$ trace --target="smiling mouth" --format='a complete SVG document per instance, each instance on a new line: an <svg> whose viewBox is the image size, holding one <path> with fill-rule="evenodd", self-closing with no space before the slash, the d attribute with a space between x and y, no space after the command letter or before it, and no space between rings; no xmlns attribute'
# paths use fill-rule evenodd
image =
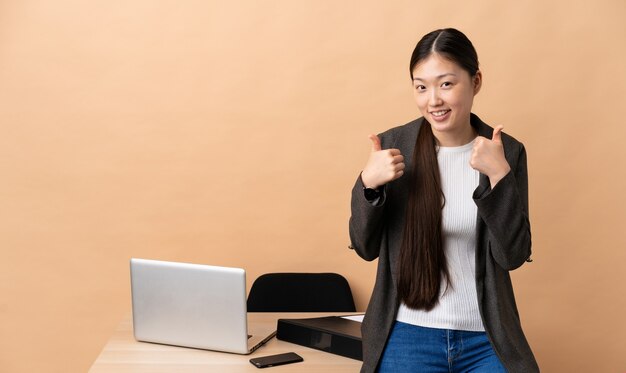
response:
<svg viewBox="0 0 626 373"><path fill-rule="evenodd" d="M449 110L443 110L431 112L431 116L432 115L435 117L440 117L445 115L446 114L452 110L447 109Z"/></svg>

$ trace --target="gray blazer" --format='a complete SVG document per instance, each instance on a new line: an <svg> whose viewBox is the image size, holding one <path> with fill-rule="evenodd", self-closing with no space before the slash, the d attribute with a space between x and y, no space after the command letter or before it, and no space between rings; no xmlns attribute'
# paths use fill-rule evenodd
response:
<svg viewBox="0 0 626 373"><path fill-rule="evenodd" d="M502 138L506 159L512 169L492 190L487 175L480 174L479 185L474 192L473 198L477 206L476 288L480 313L488 337L498 357L509 372L538 372L539 368L522 330L509 272L521 266L531 256L531 235L528 214L528 185L526 152L522 143L502 132ZM361 372L372 372L376 370L397 314L399 303L396 287L398 258L404 224L409 179L413 177L412 156L416 141L418 130L424 119L419 118L407 124L388 130L380 135L382 149L398 148L405 157L405 175L387 184L380 202L373 206L364 197L362 180L358 177L352 192L351 209L352 213L349 223L351 246L364 260L371 261L378 258L377 276L374 288L362 326L364 360ZM472 113L470 122L480 135L491 139L493 129Z"/></svg>

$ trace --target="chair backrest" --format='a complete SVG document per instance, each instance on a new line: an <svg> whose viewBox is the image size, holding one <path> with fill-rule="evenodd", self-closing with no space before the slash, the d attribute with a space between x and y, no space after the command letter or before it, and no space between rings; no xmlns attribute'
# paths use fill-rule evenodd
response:
<svg viewBox="0 0 626 373"><path fill-rule="evenodd" d="M349 284L343 276L335 273L270 273L262 275L256 279L251 288L247 302L247 312L355 312L356 310Z"/></svg>

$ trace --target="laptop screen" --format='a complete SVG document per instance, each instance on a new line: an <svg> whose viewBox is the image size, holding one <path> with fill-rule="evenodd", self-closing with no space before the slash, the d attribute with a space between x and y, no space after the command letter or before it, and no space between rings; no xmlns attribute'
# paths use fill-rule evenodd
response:
<svg viewBox="0 0 626 373"><path fill-rule="evenodd" d="M246 301L246 278L244 269L162 261L132 258L130 262L134 336L139 341L150 342L205 349L239 353L248 353L248 343Z"/></svg>

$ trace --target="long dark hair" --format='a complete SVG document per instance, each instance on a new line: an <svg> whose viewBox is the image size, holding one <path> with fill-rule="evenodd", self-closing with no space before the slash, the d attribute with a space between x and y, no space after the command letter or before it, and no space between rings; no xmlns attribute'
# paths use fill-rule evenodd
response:
<svg viewBox="0 0 626 373"><path fill-rule="evenodd" d="M445 196L443 195L437 158L436 141L429 123L425 119L419 130L413 155L414 173L410 181L408 202L399 262L398 296L410 308L430 310L438 303L442 279L446 281L446 286L450 285L450 277L443 247L442 224L442 209L445 203ZM409 70L412 80L414 67L434 53L435 53L457 64L473 77L478 72L478 61L477 54L470 40L461 32L455 29L448 28L430 32L419 41L411 57Z"/></svg>

